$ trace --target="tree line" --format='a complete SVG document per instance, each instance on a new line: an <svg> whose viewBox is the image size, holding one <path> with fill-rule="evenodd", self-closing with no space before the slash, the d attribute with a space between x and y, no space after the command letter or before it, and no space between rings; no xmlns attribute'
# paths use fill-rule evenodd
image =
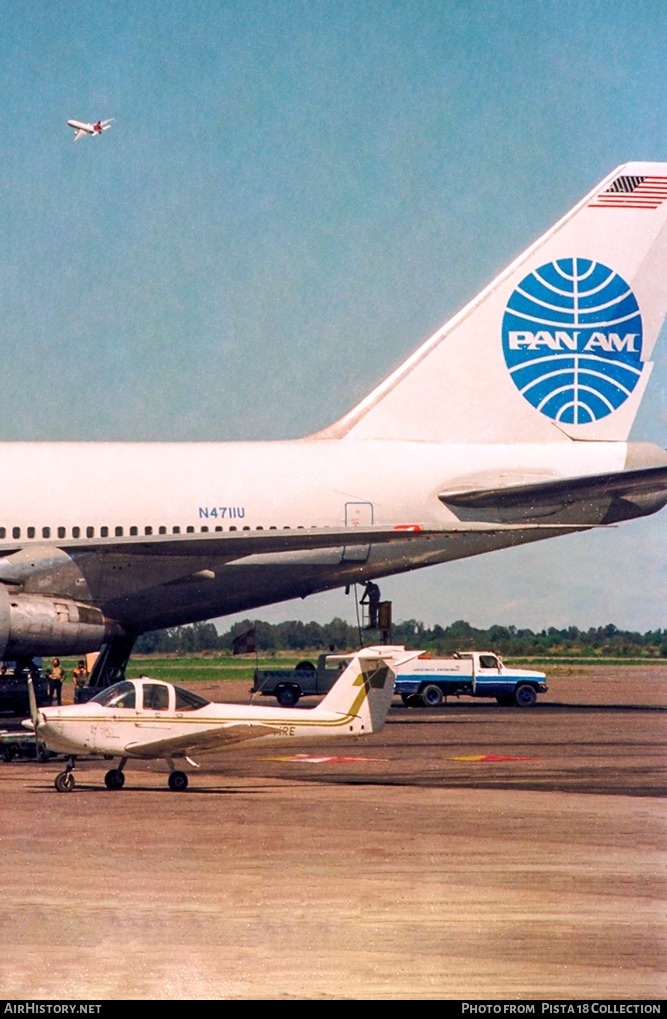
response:
<svg viewBox="0 0 667 1019"><path fill-rule="evenodd" d="M431 627L413 619L394 624L391 635L391 643L421 648L434 655L445 656L457 650L494 650L505 656L574 655L620 657L667 657L667 628L642 633L622 630L611 624L582 630L575 626L563 628L550 627L539 631L514 626L494 625L486 629L474 627L462 619L445 626L437 624ZM233 653L235 647L255 647L258 653L265 654L278 651L315 652L332 648L343 651L379 641L378 631L362 631L338 617L327 623L292 621L274 624L249 619L236 623L222 634L212 622L203 622L143 634L136 642L135 652L145 654L192 654L206 652Z"/></svg>

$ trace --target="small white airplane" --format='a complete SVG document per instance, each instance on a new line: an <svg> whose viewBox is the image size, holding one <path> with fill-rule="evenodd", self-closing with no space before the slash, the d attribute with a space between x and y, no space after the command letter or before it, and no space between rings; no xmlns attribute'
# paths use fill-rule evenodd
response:
<svg viewBox="0 0 667 1019"><path fill-rule="evenodd" d="M73 141L76 141L85 135L100 135L105 131L109 129L114 118L111 118L106 120L93 123L80 122L76 120L68 120L67 123L75 132Z"/></svg>
<svg viewBox="0 0 667 1019"><path fill-rule="evenodd" d="M191 752L228 750L242 743L279 743L346 736L364 736L382 730L393 694L396 668L420 655L420 651L407 651L401 646L369 647L348 655L337 656L345 670L322 702L311 710L213 703L181 687L150 678L124 680L105 689L88 703L61 707L37 708L31 678L29 684L31 719L22 723L34 731L38 742L53 752L69 755L68 767L55 778L55 788L60 792L72 791L76 782L72 772L77 755L121 756L119 766L106 772L105 783L110 791L124 787L124 768L129 759L166 759L170 770L168 784L171 791L184 791L188 785L188 775L174 766L174 758L186 758Z"/></svg>

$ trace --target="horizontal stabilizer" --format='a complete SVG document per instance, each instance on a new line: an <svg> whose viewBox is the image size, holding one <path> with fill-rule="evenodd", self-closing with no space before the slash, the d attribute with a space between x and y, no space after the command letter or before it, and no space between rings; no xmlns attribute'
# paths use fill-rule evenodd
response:
<svg viewBox="0 0 667 1019"><path fill-rule="evenodd" d="M648 468L596 475L551 479L510 486L447 491L439 493L438 498L447 506L467 510L493 510L510 514L517 513L527 520L545 513L554 513L571 506L580 506L585 513L586 503L598 505L609 500L610 510L603 524L632 516L626 509L623 515L615 515L612 508L615 500L619 500L642 507L642 513L647 512L647 502L655 502L655 511L667 503L667 466Z"/></svg>

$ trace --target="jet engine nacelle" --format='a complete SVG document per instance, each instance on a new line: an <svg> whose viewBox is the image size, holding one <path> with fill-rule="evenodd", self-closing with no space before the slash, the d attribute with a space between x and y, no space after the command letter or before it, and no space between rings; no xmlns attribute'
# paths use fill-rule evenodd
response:
<svg viewBox="0 0 667 1019"><path fill-rule="evenodd" d="M98 650L104 638L124 632L115 622L108 620L98 608L69 599L35 594L13 594L0 584L0 657L9 659L21 655L56 655L81 654Z"/></svg>

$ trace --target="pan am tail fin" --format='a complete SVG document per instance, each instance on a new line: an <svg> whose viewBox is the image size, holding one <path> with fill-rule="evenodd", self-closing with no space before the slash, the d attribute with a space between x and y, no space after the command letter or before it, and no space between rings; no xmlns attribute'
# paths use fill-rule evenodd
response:
<svg viewBox="0 0 667 1019"><path fill-rule="evenodd" d="M667 163L628 163L618 167L356 407L317 437L387 438L440 442L545 442L565 439L626 441L651 371L650 357L667 310Z"/></svg>

